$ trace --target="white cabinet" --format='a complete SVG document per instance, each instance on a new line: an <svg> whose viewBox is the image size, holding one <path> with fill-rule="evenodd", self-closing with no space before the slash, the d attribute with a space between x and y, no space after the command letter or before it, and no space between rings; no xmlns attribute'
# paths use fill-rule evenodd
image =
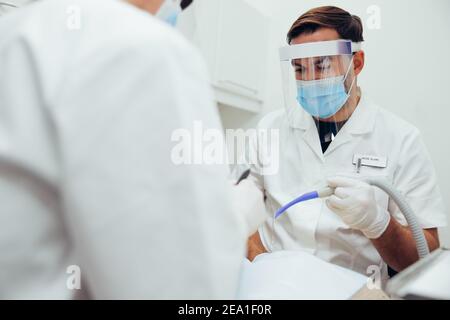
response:
<svg viewBox="0 0 450 320"><path fill-rule="evenodd" d="M184 23L187 21L180 21L180 28L200 49L207 61L211 75L211 79L217 102L224 105L259 113L264 102L267 71L267 58L269 46L269 18L264 15L244 0L196 0L184 19L195 19L196 28L192 28L192 23Z"/></svg>

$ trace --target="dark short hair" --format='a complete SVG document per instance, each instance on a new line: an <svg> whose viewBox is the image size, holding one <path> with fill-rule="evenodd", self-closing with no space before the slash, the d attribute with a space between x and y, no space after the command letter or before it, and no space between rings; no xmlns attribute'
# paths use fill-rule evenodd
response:
<svg viewBox="0 0 450 320"><path fill-rule="evenodd" d="M289 45L293 39L303 34L312 33L321 28L334 28L342 39L351 40L354 42L360 42L364 41L363 32L363 25L361 20L358 16L350 14L350 13L340 8L332 6L324 6L309 10L298 18L292 26L287 35L287 40Z"/></svg>

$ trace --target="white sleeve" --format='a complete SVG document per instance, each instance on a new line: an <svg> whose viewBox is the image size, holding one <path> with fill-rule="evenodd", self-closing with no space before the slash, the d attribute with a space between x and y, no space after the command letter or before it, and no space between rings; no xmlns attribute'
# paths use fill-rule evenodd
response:
<svg viewBox="0 0 450 320"><path fill-rule="evenodd" d="M94 298L213 299L230 299L235 297L240 267L245 251L245 238L230 207L226 165L174 165L170 155L175 144L170 140L175 129L192 129L194 120L201 120L204 128L221 129L206 75L206 69L198 54L189 47L175 44L172 38L172 43L139 43L125 50L107 53L96 59L95 64L84 66L65 84L55 109L60 135L65 216L82 270ZM193 143L202 143L193 136Z"/></svg>
<svg viewBox="0 0 450 320"><path fill-rule="evenodd" d="M416 129L407 138L404 142L399 163L399 167L394 176L394 185L405 197L417 216L420 223L424 229L443 227L447 225L446 216L446 210L438 184L436 175L432 161L419 133ZM397 206L390 199L389 210L396 219L406 225L406 223Z"/></svg>

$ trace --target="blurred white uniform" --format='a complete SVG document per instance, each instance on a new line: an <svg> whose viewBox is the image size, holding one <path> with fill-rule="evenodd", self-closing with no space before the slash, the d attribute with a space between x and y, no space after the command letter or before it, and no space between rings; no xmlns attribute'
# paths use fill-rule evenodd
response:
<svg viewBox="0 0 450 320"><path fill-rule="evenodd" d="M275 111L267 115L259 124L259 129L278 129L280 133L280 147L279 172L274 175L261 176L253 165L252 179L265 191L268 216L265 223L259 230L262 242L268 251L289 250L305 250L324 260L366 275L372 275L371 266L380 266L383 278L387 278L387 268L371 241L359 231L353 230L344 223L340 217L329 209L322 198L298 204L290 209L272 225L272 216L279 208L301 195L325 187L327 177L340 175L361 179L365 177L374 177L387 179L399 191L404 195L416 214L423 228L441 227L446 225L446 213L433 166L419 132L416 128L373 103L363 94L357 109L329 146L325 153L322 152L318 131L313 118L300 107L292 112L292 117L288 118L284 110ZM406 225L406 221L392 200L382 190L376 189L377 204L389 211L391 215L401 223ZM353 161L354 155L373 156L387 159L387 166L382 168L363 166L358 174ZM270 153L259 149L264 147L256 142L252 152Z"/></svg>
<svg viewBox="0 0 450 320"><path fill-rule="evenodd" d="M244 233L229 203L227 168L220 166L174 166L171 160L171 134L178 128L191 128L193 121L201 119L206 128L220 128L220 123L213 105L205 67L198 53L168 26L143 11L117 0L43 0L3 16L0 23L0 298L154 298L193 298L226 299L235 297L240 266L245 249ZM66 287L67 269L71 264L81 267L82 290L70 290ZM78 9L81 13L80 28L71 20Z"/></svg>

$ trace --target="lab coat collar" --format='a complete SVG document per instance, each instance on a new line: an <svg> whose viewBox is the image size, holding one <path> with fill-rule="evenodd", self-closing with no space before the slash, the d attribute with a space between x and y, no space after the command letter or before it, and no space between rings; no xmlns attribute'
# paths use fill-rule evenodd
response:
<svg viewBox="0 0 450 320"><path fill-rule="evenodd" d="M356 135L364 134L372 132L374 128L376 119L376 115L378 111L377 107L367 98L365 94L361 94L360 102L350 118L342 130L346 131L348 133ZM296 108L295 110L291 110L290 114L288 114L289 122L292 128L308 131L313 130L311 129L317 130L314 120L308 113L301 108Z"/></svg>
<svg viewBox="0 0 450 320"><path fill-rule="evenodd" d="M333 142L328 148L324 155L322 151L316 125L314 119L305 111L301 108L294 109L288 117L291 126L295 129L299 129L303 131L302 137L316 155L320 161L325 162L325 156L333 152L341 146L352 141L355 135L361 135L371 133L374 129L378 108L362 94L361 95L360 102L350 118L338 134Z"/></svg>

